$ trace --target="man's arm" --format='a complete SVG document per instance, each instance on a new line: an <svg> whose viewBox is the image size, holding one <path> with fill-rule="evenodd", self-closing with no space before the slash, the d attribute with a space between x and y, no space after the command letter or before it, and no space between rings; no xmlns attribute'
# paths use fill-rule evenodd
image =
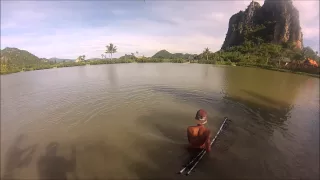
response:
<svg viewBox="0 0 320 180"><path fill-rule="evenodd" d="M207 152L210 152L211 150L211 131L209 130L207 130L206 134L207 138L206 136L205 148Z"/></svg>
<svg viewBox="0 0 320 180"><path fill-rule="evenodd" d="M190 144L190 139L189 126L187 129L187 133L188 141Z"/></svg>

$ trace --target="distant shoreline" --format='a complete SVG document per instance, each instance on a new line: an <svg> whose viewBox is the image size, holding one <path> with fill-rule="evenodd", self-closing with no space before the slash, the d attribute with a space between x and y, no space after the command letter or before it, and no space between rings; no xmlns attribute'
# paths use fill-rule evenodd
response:
<svg viewBox="0 0 320 180"><path fill-rule="evenodd" d="M203 64L205 63L191 62L171 62L166 61L162 62L118 62L102 63L96 64L98 63L91 63L93 62L78 64L79 63L69 66L53 66L48 68L48 67L37 69L26 69L25 71L21 71L2 73L0 75L3 76L1 75L6 75L18 73L22 72L33 71L49 69L61 68L68 67L83 66L90 65L94 65L113 64L122 64L141 63L164 63L183 64ZM219 67L237 67L235 66L242 67L247 67L256 68L274 71L291 73L296 74L320 78L320 74L312 74L304 72L288 70L289 69L284 69L273 67L266 67L255 65L238 65L230 64L232 65L226 64L206 64L209 65L213 65Z"/></svg>

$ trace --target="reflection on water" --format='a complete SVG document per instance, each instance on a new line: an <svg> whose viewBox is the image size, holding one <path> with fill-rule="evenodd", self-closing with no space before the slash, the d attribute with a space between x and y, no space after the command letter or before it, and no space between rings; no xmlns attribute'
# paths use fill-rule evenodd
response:
<svg viewBox="0 0 320 180"><path fill-rule="evenodd" d="M8 151L5 158L5 169L3 172L3 179L14 179L14 173L19 169L28 167L32 159L34 153L37 147L37 144L36 144L23 148L21 146L26 137L25 135L21 134L16 138L11 146Z"/></svg>
<svg viewBox="0 0 320 180"><path fill-rule="evenodd" d="M58 146L59 148L59 143L55 142L51 142L46 148L46 152L45 155L40 157L38 161L38 166L39 178L42 179L53 179L66 180L67 178L67 172L74 172L76 163L76 152L75 147L72 147L70 161L65 158L61 156L57 156Z"/></svg>
<svg viewBox="0 0 320 180"><path fill-rule="evenodd" d="M258 103L254 101L251 101L241 97L242 96L236 97L238 96L229 97L227 95L224 99L229 100L242 106L244 112L251 115L249 116L254 120L259 121L262 123L266 123L263 125L267 126L276 125L274 126L279 126L283 125L284 121L286 121L290 114L290 112L293 107L293 105L278 101L256 93L245 90L242 91L248 94L248 95L265 102L273 104L278 106L277 108L270 106Z"/></svg>
<svg viewBox="0 0 320 180"><path fill-rule="evenodd" d="M318 115L319 111L309 102L304 100L309 99L312 101L319 96L318 88L313 88L309 94L302 98L306 94L305 90L306 82L311 80L313 84L319 84L318 79L286 73L262 71L258 78L254 76L259 70L250 68L240 76L234 75L241 73L241 69L225 70L226 95L223 97L243 111L240 116L244 120L238 121L242 135L236 139L242 143L240 149L244 146L254 147L254 151L251 151L251 155L257 154L259 157L248 158L254 163L248 163L248 169L242 169L245 174L254 169L259 174L264 177L283 178L294 177L307 178L305 177L314 178L319 176L319 171L312 167L319 167L319 161L308 157L310 153L315 158L319 157L319 144L310 148L301 148L306 146L301 144L300 136L309 136L308 143L315 145L318 140L319 128L317 127L311 132L304 119L297 116L295 112L300 111L309 122L309 126L313 122L319 123ZM240 156L244 156L243 152ZM306 171L310 172L307 175ZM262 166L255 166L258 164Z"/></svg>
<svg viewBox="0 0 320 180"><path fill-rule="evenodd" d="M84 79L88 77L87 71L88 67L84 66L81 66L77 68L78 71L77 76L79 76L79 78Z"/></svg>
<svg viewBox="0 0 320 180"><path fill-rule="evenodd" d="M44 178L73 179L162 179L183 179L188 178L175 174L188 159L189 155L185 148L187 142L186 128L194 123L194 113L201 108L207 109L209 115L208 126L215 133L227 115L232 121L219 137L212 150L197 166L191 178L199 179L206 178L279 179L292 178L313 179L319 176L319 80L310 77L251 68L231 67L215 67L210 65L190 64L118 64L65 68L14 74L1 77L1 158L1 176L5 179L34 179ZM26 136L19 136L22 132Z"/></svg>
<svg viewBox="0 0 320 180"><path fill-rule="evenodd" d="M211 66L204 66L204 72L206 73L203 73L204 77L203 75L204 79L206 79L208 78L209 71L209 67Z"/></svg>
<svg viewBox="0 0 320 180"><path fill-rule="evenodd" d="M118 85L118 80L117 69L116 71L117 66L115 65L112 65L108 66L108 71L107 69L108 73L108 78L111 86L113 87L113 86L117 87Z"/></svg>

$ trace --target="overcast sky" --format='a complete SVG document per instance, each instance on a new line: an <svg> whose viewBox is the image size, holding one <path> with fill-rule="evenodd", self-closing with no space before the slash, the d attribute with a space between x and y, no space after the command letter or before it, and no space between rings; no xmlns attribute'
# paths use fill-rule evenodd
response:
<svg viewBox="0 0 320 180"><path fill-rule="evenodd" d="M115 57L138 51L140 55L150 56L161 49L165 49L171 52L199 53L207 46L213 51L219 50L224 40L227 31L229 18L234 14L246 8L251 0L207 1L192 0L178 1L169 0L157 1L153 0L121 1L38 1L1 1L1 49L8 47L15 47L29 51L39 57L49 58L53 57L66 58L75 58L80 55L86 55L87 58L100 57L108 43L114 43L118 48L118 52ZM300 0L293 3L300 12L300 21L304 37L304 45L319 51L319 1ZM262 5L263 1L257 1Z"/></svg>

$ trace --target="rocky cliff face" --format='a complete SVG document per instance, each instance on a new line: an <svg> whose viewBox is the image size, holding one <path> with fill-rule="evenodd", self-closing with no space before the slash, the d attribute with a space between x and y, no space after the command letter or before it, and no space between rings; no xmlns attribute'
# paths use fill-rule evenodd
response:
<svg viewBox="0 0 320 180"><path fill-rule="evenodd" d="M298 10L294 7L291 0L265 0L265 4L261 7L259 3L252 1L245 11L241 11L230 18L228 31L225 40L223 44L222 49L226 49L230 47L243 44L247 39L256 43L267 42L277 43L290 42L294 43L297 48L301 49L303 46L303 39L300 24L299 18L299 14Z"/></svg>

